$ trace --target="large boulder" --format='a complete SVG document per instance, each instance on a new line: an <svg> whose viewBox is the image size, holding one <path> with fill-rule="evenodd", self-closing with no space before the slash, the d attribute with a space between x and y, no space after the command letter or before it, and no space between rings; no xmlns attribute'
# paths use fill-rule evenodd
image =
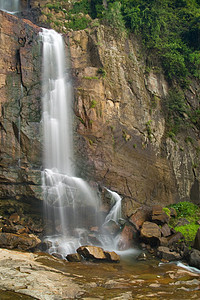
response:
<svg viewBox="0 0 200 300"><path fill-rule="evenodd" d="M159 226L157 224L150 222L146 221L148 222L144 222L143 226L142 226L140 234L141 234L141 237L149 239L150 238L160 238L161 236L161 230Z"/></svg>
<svg viewBox="0 0 200 300"><path fill-rule="evenodd" d="M118 248L121 250L126 250L132 247L133 246L133 242L134 240L137 236L137 231L133 226L125 225L120 235L119 241L118 244Z"/></svg>
<svg viewBox="0 0 200 300"><path fill-rule="evenodd" d="M171 235L171 230L169 226L165 223L161 228L161 232L163 237L167 237Z"/></svg>
<svg viewBox="0 0 200 300"><path fill-rule="evenodd" d="M200 250L200 227L199 227L196 234L194 243L193 248L196 248L194 249Z"/></svg>
<svg viewBox="0 0 200 300"><path fill-rule="evenodd" d="M180 240L184 239L184 237L182 233L181 232L177 232L167 238L168 240L168 244L171 245L175 244L179 242L180 242Z"/></svg>
<svg viewBox="0 0 200 300"><path fill-rule="evenodd" d="M200 269L200 251L196 249L192 249L192 250L189 255L189 265L190 265L199 269Z"/></svg>
<svg viewBox="0 0 200 300"><path fill-rule="evenodd" d="M87 260L100 261L116 262L120 261L120 257L114 252L104 251L101 247L91 246L81 246L76 250L78 254Z"/></svg>
<svg viewBox="0 0 200 300"><path fill-rule="evenodd" d="M28 250L34 248L40 244L41 242L41 240L39 238L32 234L25 234L19 235L11 233L0 233L0 248L17 249L24 250Z"/></svg>
<svg viewBox="0 0 200 300"><path fill-rule="evenodd" d="M154 207L153 205L152 212L152 221L154 221L159 224L161 224L168 223L170 218L171 217L167 215L161 206L157 205L155 205Z"/></svg>
<svg viewBox="0 0 200 300"><path fill-rule="evenodd" d="M158 246L157 252L157 256L165 260L170 261L179 260L181 258L180 254L174 251L169 251L171 250L167 247L161 246L159 248Z"/></svg>
<svg viewBox="0 0 200 300"><path fill-rule="evenodd" d="M141 207L135 211L129 219L130 223L132 223L137 230L139 230L145 221L149 221L150 219L151 209L148 207Z"/></svg>

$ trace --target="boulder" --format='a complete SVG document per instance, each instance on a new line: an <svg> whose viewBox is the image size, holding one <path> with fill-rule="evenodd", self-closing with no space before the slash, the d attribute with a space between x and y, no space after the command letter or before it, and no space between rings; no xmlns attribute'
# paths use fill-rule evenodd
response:
<svg viewBox="0 0 200 300"><path fill-rule="evenodd" d="M11 233L0 233L0 248L17 249L24 250L28 250L34 248L41 243L41 240L34 235L32 234L27 234L19 235Z"/></svg>
<svg viewBox="0 0 200 300"><path fill-rule="evenodd" d="M87 260L98 261L116 262L119 262L121 257L114 252L104 251L102 248L94 246L81 246L76 250L78 254Z"/></svg>
<svg viewBox="0 0 200 300"><path fill-rule="evenodd" d="M170 245L180 242L181 239L184 239L184 236L181 234L183 233L177 232L167 238L168 240L168 244Z"/></svg>
<svg viewBox="0 0 200 300"><path fill-rule="evenodd" d="M82 256L86 259L99 260L106 260L106 256L103 249L101 247L89 246L82 246L80 247L76 250L78 254Z"/></svg>
<svg viewBox="0 0 200 300"><path fill-rule="evenodd" d="M194 249L200 250L200 227L199 227L196 234L194 243L193 248L196 248Z"/></svg>
<svg viewBox="0 0 200 300"><path fill-rule="evenodd" d="M161 232L163 237L167 237L171 235L171 230L169 226L165 223L161 228Z"/></svg>
<svg viewBox="0 0 200 300"><path fill-rule="evenodd" d="M146 221L148 222L144 222L142 227L141 230L140 235L141 233L141 237L148 238L160 238L161 236L161 230L159 226L157 224L150 222Z"/></svg>
<svg viewBox="0 0 200 300"><path fill-rule="evenodd" d="M137 231L133 226L125 225L121 233L120 234L119 243L118 241L118 246L119 250L126 250L132 247L133 245L133 241L137 236Z"/></svg>
<svg viewBox="0 0 200 300"><path fill-rule="evenodd" d="M135 213L131 214L133 215L129 218L130 223L134 225L137 230L139 230L145 221L149 221L150 219L151 209L148 207L141 207L137 209Z"/></svg>
<svg viewBox="0 0 200 300"><path fill-rule="evenodd" d="M72 253L74 254L70 254L66 256L66 259L70 262L81 262L82 259L80 254L76 253Z"/></svg>
<svg viewBox="0 0 200 300"><path fill-rule="evenodd" d="M196 249L192 249L192 250L189 255L189 265L190 265L199 269L200 269L200 251Z"/></svg>
<svg viewBox="0 0 200 300"><path fill-rule="evenodd" d="M106 255L107 261L112 262L119 262L120 260L120 256L116 253L114 251L110 252L108 251L104 251L105 255Z"/></svg>
<svg viewBox="0 0 200 300"><path fill-rule="evenodd" d="M189 224L190 222L185 218L180 218L177 223L176 226L184 226Z"/></svg>
<svg viewBox="0 0 200 300"><path fill-rule="evenodd" d="M160 246L166 246L167 247L169 245L168 240L166 237L161 237L160 236L159 241Z"/></svg>
<svg viewBox="0 0 200 300"><path fill-rule="evenodd" d="M163 210L164 209L160 206L157 205L153 206L152 211L152 221L154 221L159 224L161 224L168 223L170 218Z"/></svg>
<svg viewBox="0 0 200 300"><path fill-rule="evenodd" d="M113 220L109 220L108 222L103 225L103 229L108 233L112 235L116 235L119 231L120 230L120 226Z"/></svg>
<svg viewBox="0 0 200 300"><path fill-rule="evenodd" d="M174 251L173 252L171 251L170 250L168 247L160 246L159 248L158 246L157 252L157 256L161 258L162 259L169 261L177 260L181 259L181 258L180 254Z"/></svg>

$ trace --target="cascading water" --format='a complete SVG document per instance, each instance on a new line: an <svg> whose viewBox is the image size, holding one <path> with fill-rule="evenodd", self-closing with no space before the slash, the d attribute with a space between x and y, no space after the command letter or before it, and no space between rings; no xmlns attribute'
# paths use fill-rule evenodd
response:
<svg viewBox="0 0 200 300"><path fill-rule="evenodd" d="M20 0L0 0L0 10L3 10L7 12L12 14L20 11Z"/></svg>
<svg viewBox="0 0 200 300"><path fill-rule="evenodd" d="M122 199L119 194L108 189L107 190L111 195L111 203L112 207L110 211L106 217L105 219L105 223L110 221L111 220L118 222L121 217L122 217L121 210L121 203Z"/></svg>
<svg viewBox="0 0 200 300"><path fill-rule="evenodd" d="M66 72L65 55L64 44L61 35L52 30L43 29L41 36L43 47L43 119L44 151L44 161L43 186L45 205L45 212L48 224L51 225L49 240L53 243L49 253L58 252L64 256L75 251L80 245L88 244L88 229L92 226L99 226L100 220L98 213L100 204L97 195L84 180L75 176L76 171L73 154L72 123L72 87L69 72Z"/></svg>

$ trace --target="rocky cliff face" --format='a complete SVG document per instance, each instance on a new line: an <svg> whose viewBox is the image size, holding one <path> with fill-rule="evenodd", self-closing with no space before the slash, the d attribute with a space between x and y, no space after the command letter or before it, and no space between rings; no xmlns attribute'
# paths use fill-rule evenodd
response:
<svg viewBox="0 0 200 300"><path fill-rule="evenodd" d="M41 158L40 130L41 108L40 75L40 53L38 39L38 33L40 29L27 20L21 20L14 16L0 11L0 89L1 93L0 102L0 128L1 140L0 181L1 190L0 195L0 209L6 213L12 213L13 211L34 213L34 207L37 208L39 203L36 199L41 198L40 180Z"/></svg>
<svg viewBox="0 0 200 300"><path fill-rule="evenodd" d="M139 43L134 37L119 36L110 29L103 26L95 27L91 29L66 33L66 43L71 53L70 57L75 91L75 142L76 158L80 176L94 182L98 183L100 188L105 186L117 192L123 196L123 206L124 214L129 216L136 207L142 204L150 205L154 203L167 204L180 200L191 200L198 204L200 198L199 191L199 148L200 144L198 131L194 128L189 128L176 137L177 142L172 141L166 134L166 123L163 105L169 90L169 86L160 70L147 70L145 56ZM1 187L0 199L1 206L10 213L20 207L25 202L27 211L36 204L39 208L41 193L40 171L42 167L41 156L40 119L41 121L40 52L38 38L39 28L26 20L20 20L13 16L0 12L0 75L1 103L0 118L1 140L0 183ZM198 107L199 84L193 82L185 93L187 99L194 107Z"/></svg>
<svg viewBox="0 0 200 300"><path fill-rule="evenodd" d="M78 134L76 147L78 160L83 174L90 179L97 181L102 186L106 186L116 191L123 196L124 213L129 216L134 208L142 204L150 205L156 203L168 204L180 200L190 200L199 203L199 132L193 128L188 129L177 136L177 143L166 136L166 125L163 108L163 103L168 93L169 87L161 71L153 70L147 73L145 61L140 45L135 38L119 37L108 28L102 26L87 31L71 32L69 36L76 97L75 110L78 122L77 129ZM198 107L199 86L193 83L187 92L186 98ZM193 143L187 143L185 138L189 135Z"/></svg>

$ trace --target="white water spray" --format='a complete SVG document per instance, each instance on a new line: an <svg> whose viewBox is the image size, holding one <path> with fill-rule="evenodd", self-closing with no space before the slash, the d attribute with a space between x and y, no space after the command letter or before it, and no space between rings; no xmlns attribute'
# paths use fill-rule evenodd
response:
<svg viewBox="0 0 200 300"><path fill-rule="evenodd" d="M45 205L45 211L48 223L52 226L50 231L51 237L47 238L54 243L49 253L58 252L64 256L75 251L80 245L87 244L87 231L93 226L98 226L100 222L98 218L99 202L97 195L84 180L75 176L75 166L73 152L72 123L72 101L73 97L71 80L65 61L65 47L61 35L52 30L43 29L41 36L43 47L43 115L44 159L43 186Z"/></svg>
<svg viewBox="0 0 200 300"><path fill-rule="evenodd" d="M7 12L13 14L20 11L20 0L0 0L0 10L6 11Z"/></svg>
<svg viewBox="0 0 200 300"><path fill-rule="evenodd" d="M105 222L105 223L110 221L111 220L115 221L117 223L122 216L121 211L121 203L122 199L119 194L115 192L108 189L107 190L111 196L111 203L112 207L110 211L106 217Z"/></svg>

